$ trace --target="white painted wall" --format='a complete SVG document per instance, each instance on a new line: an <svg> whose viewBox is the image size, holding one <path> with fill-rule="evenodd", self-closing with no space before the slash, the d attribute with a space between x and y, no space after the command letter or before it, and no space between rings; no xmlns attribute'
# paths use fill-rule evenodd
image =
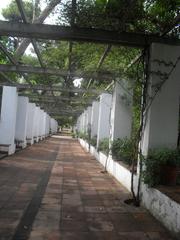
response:
<svg viewBox="0 0 180 240"><path fill-rule="evenodd" d="M174 234L178 237L176 238L179 239L180 233L180 205L158 190L154 188L149 188L144 184L142 182L141 187L141 197L142 203L162 224ZM130 191L131 191L131 172L126 168L118 162L116 161L110 156L108 158L103 153L99 152L92 146L90 148L90 152L104 167L106 163L107 160L106 170L113 176ZM81 145L85 148L86 151L89 151L89 146L84 140L80 139L79 141ZM137 185L138 179L136 175L135 174L134 180L135 184L135 193L137 190Z"/></svg>
<svg viewBox="0 0 180 240"><path fill-rule="evenodd" d="M81 128L80 126L81 132L84 132L84 111L81 115L81 119L80 117L81 121L81 126L80 124Z"/></svg>
<svg viewBox="0 0 180 240"><path fill-rule="evenodd" d="M49 135L50 125L50 118L48 114L46 112L46 116L45 127L45 136L48 136Z"/></svg>
<svg viewBox="0 0 180 240"><path fill-rule="evenodd" d="M86 133L86 110L85 110L82 115L82 132L85 133Z"/></svg>
<svg viewBox="0 0 180 240"><path fill-rule="evenodd" d="M110 123L112 102L112 95L107 93L104 93L100 95L99 115L98 124L97 141L97 149L99 145L99 142L101 139L109 137L110 133Z"/></svg>
<svg viewBox="0 0 180 240"><path fill-rule="evenodd" d="M84 112L84 131L87 135L88 129L88 110L87 108Z"/></svg>
<svg viewBox="0 0 180 240"><path fill-rule="evenodd" d="M55 119L51 118L50 119L50 130L51 134L53 134L57 133L57 121Z"/></svg>
<svg viewBox="0 0 180 240"><path fill-rule="evenodd" d="M113 94L112 102L111 121L111 139L112 141L118 138L130 138L131 134L132 120L132 94L130 91L126 91L127 87L125 83L122 80L122 85L124 85L124 87L123 87L117 82L116 82Z"/></svg>
<svg viewBox="0 0 180 240"><path fill-rule="evenodd" d="M86 127L86 133L89 134L88 130L89 131L90 130L91 132L91 122L92 108L93 107L89 106L86 111L86 124L85 129Z"/></svg>
<svg viewBox="0 0 180 240"><path fill-rule="evenodd" d="M39 141L39 128L40 114L40 108L36 106L35 109L35 111L34 115L35 113L34 120L34 126L33 131L34 141L37 142Z"/></svg>
<svg viewBox="0 0 180 240"><path fill-rule="evenodd" d="M34 133L35 123L34 125L35 121L35 109L36 107L34 103L28 103L28 112L27 127L27 143L31 144L31 146L34 142Z"/></svg>
<svg viewBox="0 0 180 240"><path fill-rule="evenodd" d="M98 101L94 101L92 104L92 109L91 124L91 137L97 136L98 127L99 111L99 103Z"/></svg>
<svg viewBox="0 0 180 240"><path fill-rule="evenodd" d="M81 123L80 116L79 116L76 123L75 130L78 130L76 131L80 132L80 127Z"/></svg>
<svg viewBox="0 0 180 240"><path fill-rule="evenodd" d="M91 123L92 109L92 107L90 105L87 109L87 115L88 115L87 117L88 119L87 118L88 124L92 124Z"/></svg>
<svg viewBox="0 0 180 240"><path fill-rule="evenodd" d="M43 116L42 129L42 137L45 138L46 130L46 112L43 111Z"/></svg>
<svg viewBox="0 0 180 240"><path fill-rule="evenodd" d="M17 142L18 146L22 146L20 147L25 148L27 144L26 140L27 130L28 112L28 107L29 99L27 97L19 96L18 97L17 111L16 120L16 124L15 139Z"/></svg>
<svg viewBox="0 0 180 240"><path fill-rule="evenodd" d="M17 102L17 97L18 97L17 93L17 89L14 87L3 87L2 102L1 112L0 119L0 145L9 145L9 147L6 147L0 146L0 150L3 151L7 151L9 155L14 153L15 151L15 132L16 122Z"/></svg>
<svg viewBox="0 0 180 240"><path fill-rule="evenodd" d="M179 61L175 69L172 73L168 80L166 81L161 90L157 95L149 109L147 116L147 120L145 126L144 136L143 141L143 152L145 156L150 148L162 147L175 148L177 144L178 133L179 107L180 85L179 77L180 75L180 62ZM167 63L172 62L174 65L179 55L180 47L160 44L152 44L150 55L150 62L151 60L150 68L150 72L157 72L168 73L172 70L172 65L169 67L162 63L158 64L160 63L155 60L164 61ZM150 76L149 89L148 88L149 96L153 97L155 89L153 85L158 83L162 80L157 75L152 73Z"/></svg>
<svg viewBox="0 0 180 240"><path fill-rule="evenodd" d="M39 111L39 119L40 117L39 126L39 131L38 136L39 134L39 139L42 140L43 136L43 120L44 116L43 111L41 108Z"/></svg>
<svg viewBox="0 0 180 240"><path fill-rule="evenodd" d="M147 120L145 126L145 130L142 143L143 151L145 156L150 148L161 147L168 147L175 148L177 143L178 131L178 121L180 89L180 83L179 79L180 75L180 62L179 62L169 78L165 83L148 110ZM158 190L154 188L148 188L145 184L141 183L141 197L143 205L159 220L171 231L179 238L180 234L180 205ZM152 97L155 90L154 85L160 81L159 77L152 72L157 72L168 73L172 70L172 66L165 66L170 62L175 63L179 57L180 47L158 44L152 44L151 50L150 79L150 84L148 90L148 96ZM110 173L130 191L131 185L131 175L130 171L118 162L113 160L111 156L107 157L103 154L98 152L91 146L90 151L104 167L107 159L107 171ZM88 145L84 140L80 140L81 145L88 151ZM134 180L135 182L135 191L137 191L137 185L138 175L136 175ZM122 126L120 122L113 130L117 132L117 127ZM165 61L165 64L162 62Z"/></svg>

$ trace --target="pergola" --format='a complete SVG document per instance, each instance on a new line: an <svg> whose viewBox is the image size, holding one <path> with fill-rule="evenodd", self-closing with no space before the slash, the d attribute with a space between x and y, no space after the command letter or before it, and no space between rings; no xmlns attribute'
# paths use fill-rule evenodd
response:
<svg viewBox="0 0 180 240"><path fill-rule="evenodd" d="M0 50L6 55L9 60L10 64L0 64L0 74L4 81L0 83L0 86L8 85L9 86L16 86L21 92L23 94L29 97L32 101L37 103L47 111L50 115L57 116L64 115L77 116L84 110L78 107L79 103L86 105L90 104L93 97L97 97L102 91L90 88L93 78L98 80L105 79L112 87L113 80L118 76L112 72L103 72L100 69L105 59L111 50L113 45L133 47L141 49L147 48L152 43L165 43L175 45L180 45L180 40L175 38L168 37L167 35L180 20L180 15L178 15L164 32L160 35L136 33L132 32L122 32L91 28L81 28L76 26L75 24L76 0L72 0L72 7L71 26L48 25L43 23L44 19L40 15L40 20L29 24L22 0L16 0L17 5L23 22L14 22L0 21L0 36L7 36L24 38L32 43L33 47L38 59L40 67L29 66L19 63L19 60L9 52L5 46L0 41ZM72 71L72 56L73 42L85 42L106 44L107 46L104 52L100 58L96 69L92 72ZM38 45L38 39L45 40L52 40L69 41L69 63L68 70L59 69L45 66ZM28 82L28 74L33 74L31 73L40 74L45 78L51 75L62 77L66 79L77 78L84 78L88 79L87 88L81 88L69 87L63 88L56 85L44 85L32 84ZM25 79L26 83L18 83L13 81L5 74L8 72L14 72L19 74ZM61 2L60 0L56 0L49 4L49 11L51 11L55 6ZM139 60L140 56L139 54L127 67L127 69ZM82 100L80 96L84 97L89 94L92 96L90 101L88 97ZM68 107L68 103L71 106L77 106L73 111ZM60 95L65 92L70 95L68 97L64 97ZM61 107L64 101L67 103L67 108ZM39 94L39 90L44 91L44 95ZM71 92L78 96L72 97Z"/></svg>

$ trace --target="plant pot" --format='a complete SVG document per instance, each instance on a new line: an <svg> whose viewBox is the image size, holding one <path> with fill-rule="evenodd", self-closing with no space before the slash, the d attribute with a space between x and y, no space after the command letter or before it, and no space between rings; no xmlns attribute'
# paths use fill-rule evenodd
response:
<svg viewBox="0 0 180 240"><path fill-rule="evenodd" d="M163 165L165 166L161 166L161 178L162 184L167 185L174 186L176 185L177 177L177 170L179 169L175 166L169 166Z"/></svg>

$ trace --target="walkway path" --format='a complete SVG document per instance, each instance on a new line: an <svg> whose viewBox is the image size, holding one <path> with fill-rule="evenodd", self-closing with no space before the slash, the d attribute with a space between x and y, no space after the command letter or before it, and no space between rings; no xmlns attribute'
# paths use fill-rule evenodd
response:
<svg viewBox="0 0 180 240"><path fill-rule="evenodd" d="M0 240L96 240L168 240L172 239L161 225L143 208L136 208L125 204L124 200L129 198L129 194L125 188L121 185L110 175L101 173L103 169L99 163L87 153L86 154L77 141L72 139L54 137L42 142L34 145L26 149L0 161Z"/></svg>

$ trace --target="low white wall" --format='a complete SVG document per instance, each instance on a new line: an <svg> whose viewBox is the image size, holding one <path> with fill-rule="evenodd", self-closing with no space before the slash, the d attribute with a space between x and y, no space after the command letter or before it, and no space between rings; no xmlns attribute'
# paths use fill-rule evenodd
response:
<svg viewBox="0 0 180 240"><path fill-rule="evenodd" d="M142 202L145 207L160 221L172 232L180 239L180 204L174 201L166 195L154 188L149 188L144 184L142 184Z"/></svg>
<svg viewBox="0 0 180 240"><path fill-rule="evenodd" d="M97 135L98 127L99 110L99 102L97 101L93 101L92 105L92 109L91 122L91 137L93 137Z"/></svg>
<svg viewBox="0 0 180 240"><path fill-rule="evenodd" d="M39 128L40 114L40 108L36 106L35 108L34 123L33 133L34 141L37 142L39 141Z"/></svg>
<svg viewBox="0 0 180 240"><path fill-rule="evenodd" d="M15 151L16 146L15 145L15 132L16 122L17 102L17 89L14 87L9 87L5 86L7 87L3 87L2 102L2 104L0 116L0 145L1 143L0 149L1 151L5 151L8 152L9 155L13 154Z"/></svg>
<svg viewBox="0 0 180 240"><path fill-rule="evenodd" d="M21 148L25 148L27 144L26 140L27 130L28 111L28 103L29 101L27 97L19 96L18 99L17 112L16 119L16 123L15 140L17 141L17 145L23 147Z"/></svg>
<svg viewBox="0 0 180 240"><path fill-rule="evenodd" d="M90 148L90 152L104 167L106 163L106 168L109 173L111 174L120 182L130 191L131 191L131 174L129 170L122 166L116 161L113 160L111 156L107 158L107 156L101 152L98 152L95 147L91 146ZM88 143L81 139L79 141L83 148L85 148L86 151L89 151L89 147ZM136 179L135 180L136 182Z"/></svg>
<svg viewBox="0 0 180 240"><path fill-rule="evenodd" d="M33 103L29 103L28 106L28 113L27 128L27 143L28 143L32 145L34 142L34 136L33 136L35 124L34 125L35 111L35 104Z"/></svg>
<svg viewBox="0 0 180 240"><path fill-rule="evenodd" d="M43 121L44 117L43 110L40 109L39 116L40 119L39 124L39 131L38 129L39 140L42 140L43 138L43 123L44 119Z"/></svg>
<svg viewBox="0 0 180 240"><path fill-rule="evenodd" d="M45 135L46 137L49 136L50 124L50 118L48 114L46 112L46 116L45 129Z"/></svg>
<svg viewBox="0 0 180 240"><path fill-rule="evenodd" d="M158 220L162 222L163 225L178 237L180 236L180 205L158 190L154 188L148 188L146 184L141 183L141 195L142 203ZM97 151L92 145L90 148L90 152L104 167L107 159L107 171L111 174L122 184L130 191L131 189L131 172L123 166L118 162L112 159L112 156L108 157L101 152L97 152ZM88 152L89 146L84 140L80 139L79 140L79 141L83 148ZM134 179L135 185L136 187L137 185L137 179L136 175Z"/></svg>

